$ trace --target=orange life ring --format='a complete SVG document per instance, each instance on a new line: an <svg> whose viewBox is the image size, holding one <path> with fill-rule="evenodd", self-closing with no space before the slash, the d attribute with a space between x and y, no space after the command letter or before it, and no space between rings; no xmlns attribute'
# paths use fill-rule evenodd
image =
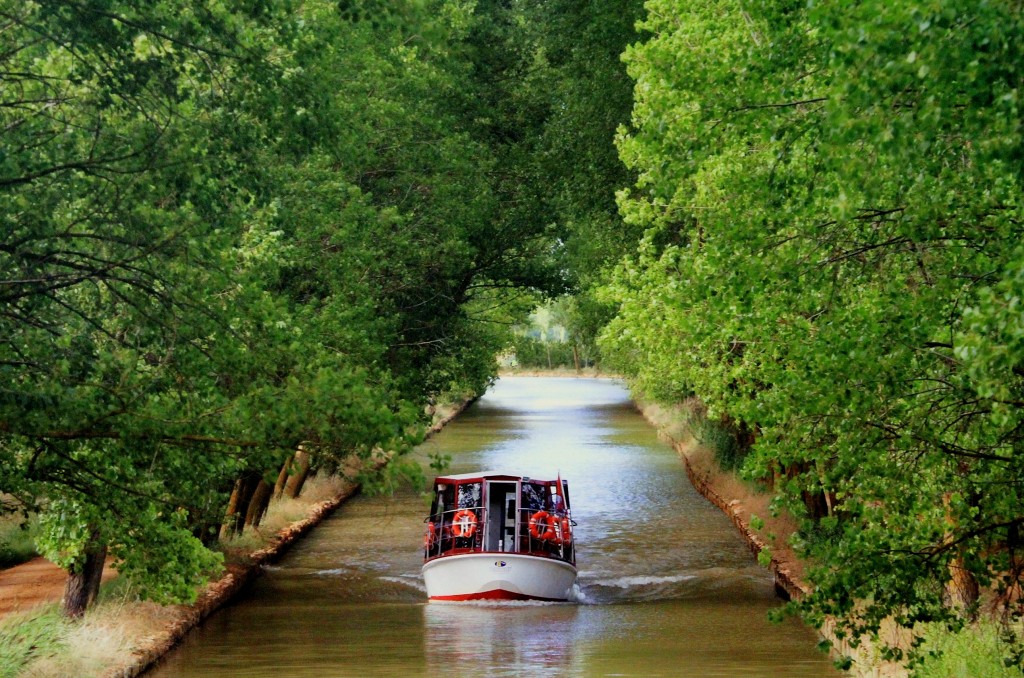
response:
<svg viewBox="0 0 1024 678"><path fill-rule="evenodd" d="M530 516L529 522L529 529L530 533L534 538L542 540L554 540L556 536L554 525L556 519L545 511L539 511Z"/></svg>
<svg viewBox="0 0 1024 678"><path fill-rule="evenodd" d="M436 536L436 525L432 522L428 523L427 531L424 538L424 548L429 550L433 546Z"/></svg>
<svg viewBox="0 0 1024 678"><path fill-rule="evenodd" d="M556 518L552 520L552 528L555 533L554 542L564 545L571 543L572 539L571 521L566 517Z"/></svg>
<svg viewBox="0 0 1024 678"><path fill-rule="evenodd" d="M455 537L462 538L466 538L470 537L475 533L477 525L477 519L475 513L469 509L461 509L454 514L452 520L452 533Z"/></svg>

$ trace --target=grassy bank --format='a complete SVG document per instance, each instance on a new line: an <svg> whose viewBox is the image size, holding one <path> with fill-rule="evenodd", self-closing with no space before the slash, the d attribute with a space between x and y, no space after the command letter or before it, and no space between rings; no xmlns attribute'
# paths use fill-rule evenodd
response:
<svg viewBox="0 0 1024 678"><path fill-rule="evenodd" d="M927 630L925 647L927 652L938 652L938 656L928 656L916 671L915 675L937 678L1020 678L1024 673L1017 667L1005 667L1006 645L1002 639L1000 625L992 620L982 620L955 634L939 626L933 626Z"/></svg>
<svg viewBox="0 0 1024 678"><path fill-rule="evenodd" d="M208 584L193 605L163 605L141 601L125 580L117 578L104 584L98 601L79 622L68 621L59 614L57 602L0 619L0 678L39 678L56 676L118 678L138 675L170 650L188 631L230 599L258 572L262 564L275 558L358 489L355 481L335 475L315 475L309 477L299 498L283 497L272 502L260 526L219 545L225 556L225 573L221 578ZM448 399L434 407L429 435L439 431L474 401L471 395L459 400ZM379 469L388 456L382 455L374 460ZM357 469L351 467L344 471L355 477Z"/></svg>

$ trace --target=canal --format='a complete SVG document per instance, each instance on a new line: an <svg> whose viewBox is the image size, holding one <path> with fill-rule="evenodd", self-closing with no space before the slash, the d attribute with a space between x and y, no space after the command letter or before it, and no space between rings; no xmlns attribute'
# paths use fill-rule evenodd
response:
<svg viewBox="0 0 1024 678"><path fill-rule="evenodd" d="M212 617L155 671L151 676L260 677L440 675L458 676L835 676L828 657L816 650L816 634L795 621L772 625L767 612L779 604L770 574L759 566L729 520L693 489L676 454L634 410L623 387L616 381L561 378L503 378L462 416L416 451L425 466L432 451L452 455L451 473L494 469L538 477L562 476L571 487L579 572L579 603L427 603L419 571L427 501L409 489L390 497L356 497L319 526L236 602Z"/></svg>

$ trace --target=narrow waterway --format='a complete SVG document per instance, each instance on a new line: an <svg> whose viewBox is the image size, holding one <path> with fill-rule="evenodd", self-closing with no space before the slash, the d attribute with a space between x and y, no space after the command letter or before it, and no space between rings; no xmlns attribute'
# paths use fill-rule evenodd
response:
<svg viewBox="0 0 1024 678"><path fill-rule="evenodd" d="M503 378L486 396L416 452L425 465L430 452L452 454L451 473L490 469L547 478L560 474L570 485L578 548L580 603L427 603L419 573L427 500L408 490L391 497L358 497L344 506L261 578L241 600L210 618L152 676L259 677L438 675L482 676L837 676L811 630L793 621L777 625L767 621L767 612L778 604L770 575L758 565L730 522L692 488L675 453L633 409L621 384L603 379Z"/></svg>

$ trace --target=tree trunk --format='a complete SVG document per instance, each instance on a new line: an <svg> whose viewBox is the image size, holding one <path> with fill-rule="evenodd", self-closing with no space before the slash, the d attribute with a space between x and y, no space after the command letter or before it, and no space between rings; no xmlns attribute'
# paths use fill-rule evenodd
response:
<svg viewBox="0 0 1024 678"><path fill-rule="evenodd" d="M98 597L107 550L107 545L100 542L98 532L93 531L86 549L85 557L82 563L69 571L61 606L62 612L64 616L74 619L80 618L86 610Z"/></svg>
<svg viewBox="0 0 1024 678"><path fill-rule="evenodd" d="M263 482L260 474L253 472L249 472L243 476L242 487L239 497L238 504L234 517L234 534L241 534L247 522L247 517L248 509L259 483Z"/></svg>
<svg viewBox="0 0 1024 678"><path fill-rule="evenodd" d="M810 462L798 462L790 465L784 469L784 476L789 479L796 479L802 484L801 497L807 511L808 516L816 522L829 515L828 501L823 490L815 487L808 487L812 467Z"/></svg>
<svg viewBox="0 0 1024 678"><path fill-rule="evenodd" d="M573 357L575 369L578 373L581 369L580 362L577 344L573 344Z"/></svg>
<svg viewBox="0 0 1024 678"><path fill-rule="evenodd" d="M959 555L949 563L950 579L946 586L946 595L950 606L958 611L972 621L977 617L977 605L979 598L979 585L973 574L964 567L963 558Z"/></svg>
<svg viewBox="0 0 1024 678"><path fill-rule="evenodd" d="M272 487L261 478L260 479L249 503L245 518L245 525L255 527L259 525L268 508L272 493Z"/></svg>
<svg viewBox="0 0 1024 678"><path fill-rule="evenodd" d="M977 615L977 605L979 598L979 585L972 572L966 569L963 554L959 547L955 547L954 556L950 561L948 567L950 578L945 587L945 596L947 605L956 610L969 619L974 620ZM955 538L954 531L956 520L949 508L951 498L950 493L946 493L943 498L943 503L946 508L948 528L946 538L951 544Z"/></svg>
<svg viewBox="0 0 1024 678"><path fill-rule="evenodd" d="M297 469L295 475L291 476L287 482L285 489L285 493L288 497L297 498L301 492L303 486L309 473L310 467L310 455L300 448L296 452L294 456L294 463Z"/></svg>
<svg viewBox="0 0 1024 678"><path fill-rule="evenodd" d="M251 472L246 472L236 482L230 497L224 520L219 536L222 541L242 532L245 524L248 507L258 482L262 480L261 475Z"/></svg>
<svg viewBox="0 0 1024 678"><path fill-rule="evenodd" d="M284 492L285 486L288 479L288 473L295 455L289 455L287 459L283 463L273 490L273 497L276 501L281 498Z"/></svg>
<svg viewBox="0 0 1024 678"><path fill-rule="evenodd" d="M200 511L190 511L190 519L193 525L192 530L193 535L202 542L205 547L211 547L217 542L222 522L222 517L219 513L220 506L218 500L209 497Z"/></svg>
<svg viewBox="0 0 1024 678"><path fill-rule="evenodd" d="M234 517L238 511L239 499L242 489L242 478L236 480L233 488L225 514L225 518L220 530L219 537L221 540L225 540L233 534Z"/></svg>

